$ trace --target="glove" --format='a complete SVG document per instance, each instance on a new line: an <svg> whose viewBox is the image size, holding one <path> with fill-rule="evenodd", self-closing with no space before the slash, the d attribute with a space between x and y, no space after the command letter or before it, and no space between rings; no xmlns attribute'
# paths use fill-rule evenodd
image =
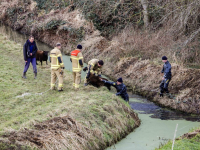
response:
<svg viewBox="0 0 200 150"><path fill-rule="evenodd" d="M94 72L94 76L98 77L97 76L99 75L95 73Z"/></svg>
<svg viewBox="0 0 200 150"><path fill-rule="evenodd" d="M86 79L88 79L90 75L90 73L88 73L86 77Z"/></svg>
<svg viewBox="0 0 200 150"><path fill-rule="evenodd" d="M102 82L106 83L105 79L104 81L103 79Z"/></svg>
<svg viewBox="0 0 200 150"><path fill-rule="evenodd" d="M97 75L100 77L101 77L101 75Z"/></svg>
<svg viewBox="0 0 200 150"><path fill-rule="evenodd" d="M64 71L62 68L60 74L62 75ZM63 68L64 68L64 67L63 66Z"/></svg>

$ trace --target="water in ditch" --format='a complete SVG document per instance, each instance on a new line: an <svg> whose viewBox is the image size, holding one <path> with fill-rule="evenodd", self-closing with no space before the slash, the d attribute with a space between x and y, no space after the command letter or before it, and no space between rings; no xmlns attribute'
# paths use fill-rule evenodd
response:
<svg viewBox="0 0 200 150"><path fill-rule="evenodd" d="M130 99L130 105L132 109L137 112L142 122L140 127L136 129L130 134L115 145L112 146L106 149L109 150L152 150L171 139L173 139L174 134L176 125L178 124L178 130L176 134L176 138L186 133L191 129L200 126L200 117L198 116L185 114L160 107L151 102L146 99L136 95L129 93ZM19 33L6 26L0 25L0 33L6 35L9 39L14 41L23 45L27 39L27 36ZM71 64L70 59L69 61L69 56L63 55L63 59L65 67L68 71L72 71ZM52 48L45 44L37 40L37 45L39 50L50 51ZM84 77L86 73L82 73L82 77Z"/></svg>

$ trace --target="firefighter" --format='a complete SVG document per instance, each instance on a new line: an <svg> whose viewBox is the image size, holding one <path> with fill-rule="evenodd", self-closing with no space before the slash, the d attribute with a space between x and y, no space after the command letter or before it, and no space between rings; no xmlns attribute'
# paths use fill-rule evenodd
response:
<svg viewBox="0 0 200 150"><path fill-rule="evenodd" d="M81 81L81 72L83 65L83 56L81 52L82 48L82 46L80 45L78 45L76 50L75 50L71 52L71 56L70 61L72 62L72 66L73 80L73 86L75 89L79 89L79 88Z"/></svg>
<svg viewBox="0 0 200 150"><path fill-rule="evenodd" d="M120 78L116 81L118 82L109 82L111 81L102 80L103 82L112 86L116 88L117 91L116 96L120 96L127 102L129 102L129 97L127 93L127 89L125 85L124 86L122 78Z"/></svg>
<svg viewBox="0 0 200 150"><path fill-rule="evenodd" d="M51 70L51 90L55 90L55 86L56 78L58 78L59 82L58 87L58 91L63 91L63 73L64 65L61 52L60 50L61 48L61 44L59 43L57 43L55 48L52 50L51 50L50 54Z"/></svg>
<svg viewBox="0 0 200 150"><path fill-rule="evenodd" d="M160 97L163 97L163 93L166 92L167 94L168 95L169 95L168 86L171 79L171 65L168 60L166 56L163 56L162 58L163 64L164 62L163 68L161 72L162 73L164 73L164 76L162 77L162 81L160 85Z"/></svg>
<svg viewBox="0 0 200 150"><path fill-rule="evenodd" d="M85 82L84 80L84 85L87 86L88 85L88 81L90 74L91 73L97 76L100 76L101 78L101 69L104 63L102 60L94 59L93 59L89 61L88 64L88 71L86 75Z"/></svg>

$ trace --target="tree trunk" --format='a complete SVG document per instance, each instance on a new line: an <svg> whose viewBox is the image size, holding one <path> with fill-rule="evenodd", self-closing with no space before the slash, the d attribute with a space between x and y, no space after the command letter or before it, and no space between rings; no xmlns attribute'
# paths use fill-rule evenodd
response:
<svg viewBox="0 0 200 150"><path fill-rule="evenodd" d="M148 7L148 0L140 0L143 8L144 22L145 27L149 26L149 20Z"/></svg>

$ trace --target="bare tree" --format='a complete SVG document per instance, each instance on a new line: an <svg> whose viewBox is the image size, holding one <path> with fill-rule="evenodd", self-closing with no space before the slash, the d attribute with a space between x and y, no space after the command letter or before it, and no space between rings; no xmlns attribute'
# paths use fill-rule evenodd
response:
<svg viewBox="0 0 200 150"><path fill-rule="evenodd" d="M148 7L149 5L148 0L140 0L143 8L144 22L145 27L149 26L149 18Z"/></svg>

